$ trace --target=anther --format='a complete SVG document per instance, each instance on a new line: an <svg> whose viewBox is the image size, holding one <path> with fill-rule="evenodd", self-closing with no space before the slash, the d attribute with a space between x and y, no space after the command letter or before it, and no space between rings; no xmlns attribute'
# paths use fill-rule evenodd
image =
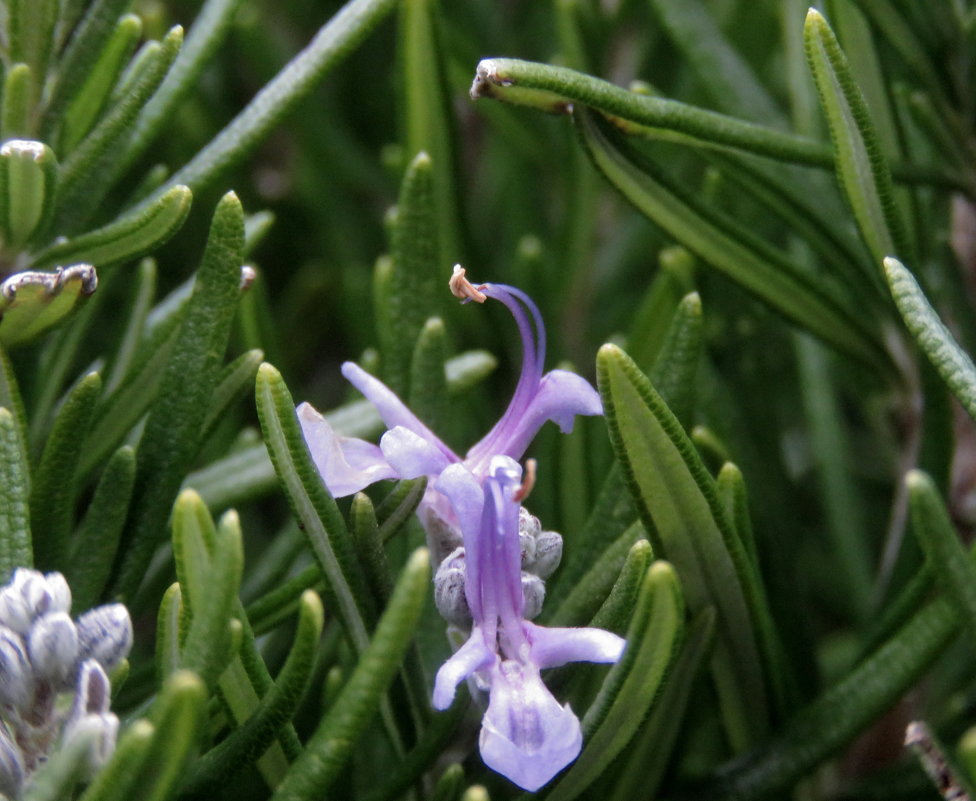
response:
<svg viewBox="0 0 976 801"><path fill-rule="evenodd" d="M513 495L513 500L519 504L528 497L534 486L536 479L536 460L529 458L525 464L525 470L522 483L515 491Z"/></svg>
<svg viewBox="0 0 976 801"><path fill-rule="evenodd" d="M479 303L484 303L488 297L481 291L485 285L474 286L465 276L466 270L460 264L456 264L453 269L453 273L449 281L449 287L453 295L463 301L473 300Z"/></svg>

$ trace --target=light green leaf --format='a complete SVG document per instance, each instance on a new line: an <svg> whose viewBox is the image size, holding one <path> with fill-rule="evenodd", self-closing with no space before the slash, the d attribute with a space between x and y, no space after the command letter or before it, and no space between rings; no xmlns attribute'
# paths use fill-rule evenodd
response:
<svg viewBox="0 0 976 801"><path fill-rule="evenodd" d="M182 646L181 667L192 671L212 688L231 657L230 625L238 604L237 598L243 567L243 555L240 526L236 513L228 511L215 529L205 504L193 490L184 490L177 499L172 515L174 560L187 616L187 630Z"/></svg>
<svg viewBox="0 0 976 801"><path fill-rule="evenodd" d="M684 628L684 604L677 576L670 564L657 561L646 570L638 595L633 617L627 631L627 646L620 660L609 672L596 699L582 720L585 743L583 751L547 797L548 801L570 801L585 791L604 771L632 738L659 690L664 684L681 642Z"/></svg>
<svg viewBox="0 0 976 801"><path fill-rule="evenodd" d="M380 340L381 367L384 379L389 386L402 397L408 396L411 358L418 339L427 319L427 311L435 307L438 278L442 273L438 258L438 229L433 196L433 162L426 153L420 152L413 158L403 178L393 223L392 250L392 270L387 280L388 286L385 299L387 321L379 329L379 333L388 335Z"/></svg>
<svg viewBox="0 0 976 801"><path fill-rule="evenodd" d="M445 366L448 351L447 334L443 321L436 316L427 319L417 338L410 365L409 392L408 407L433 430L443 432L449 428L449 402Z"/></svg>
<svg viewBox="0 0 976 801"><path fill-rule="evenodd" d="M15 419L8 409L0 408L0 582L6 584L16 567L32 567L32 551L29 512L29 468L25 460L19 432Z"/></svg>
<svg viewBox="0 0 976 801"><path fill-rule="evenodd" d="M131 129L124 154L120 156L116 172L120 173L139 158L170 121L172 114L183 100L194 90L204 69L225 39L231 27L235 13L241 4L241 0L208 0L202 6L196 16L178 56L153 97L143 108Z"/></svg>
<svg viewBox="0 0 976 801"><path fill-rule="evenodd" d="M76 612L85 611L96 604L108 582L127 514L135 476L135 452L131 447L123 446L109 460L95 488L93 497L77 530L69 543L69 557L63 571L72 589L73 608Z"/></svg>
<svg viewBox="0 0 976 801"><path fill-rule="evenodd" d="M450 265L462 259L458 210L459 206L456 182L455 146L450 109L450 91L444 75L444 49L439 46L440 9L438 0L405 0L400 4L399 27L400 67L397 71L403 110L403 144L408 157L425 151L431 159L431 177L432 211L437 223L437 237L432 243L435 264Z"/></svg>
<svg viewBox="0 0 976 801"><path fill-rule="evenodd" d="M4 76L2 104L0 108L0 129L3 139L26 138L32 136L31 113L33 108L32 97L35 85L32 72L29 66L22 63L12 65Z"/></svg>
<svg viewBox="0 0 976 801"><path fill-rule="evenodd" d="M876 263L890 255L910 253L904 226L899 214L890 171L864 98L855 82L846 59L832 31L822 15L812 7L807 14L804 30L804 39L808 58L828 121L835 152L838 178L853 211L856 222Z"/></svg>
<svg viewBox="0 0 976 801"><path fill-rule="evenodd" d="M183 30L176 25L158 45L152 43L148 44L145 68L111 103L107 112L78 146L65 158L60 171L53 226L60 232L73 232L91 216L111 185L117 150L127 134L134 119L159 86L182 46Z"/></svg>
<svg viewBox="0 0 976 801"><path fill-rule="evenodd" d="M3 213L0 219L0 229L5 247L15 251L46 226L52 210L58 182L58 163L53 151L42 142L15 139L6 141L0 149L0 191L4 195L0 202Z"/></svg>
<svg viewBox="0 0 976 801"><path fill-rule="evenodd" d="M192 197L190 190L184 186L175 186L149 205L141 208L138 214L117 219L103 227L52 245L39 252L31 261L37 267L48 267L69 262L87 261L100 265L109 265L134 259L157 248L170 238L182 225L189 213Z"/></svg>
<svg viewBox="0 0 976 801"><path fill-rule="evenodd" d="M121 17L94 65L64 115L60 133L59 152L64 156L72 152L80 140L88 133L101 111L121 72L124 64L132 55L142 33L142 20L134 14L127 14Z"/></svg>
<svg viewBox="0 0 976 801"><path fill-rule="evenodd" d="M266 446L279 480L303 529L313 553L329 585L329 590L337 605L337 612L357 652L362 653L368 645L369 622L373 613L364 578L357 562L353 543L337 506L326 488L310 455L299 425L293 400L281 376L273 366L265 363L259 369L256 384L257 407Z"/></svg>
<svg viewBox="0 0 976 801"><path fill-rule="evenodd" d="M101 390L101 376L97 373L89 373L81 379L68 395L57 414L32 481L30 500L34 562L40 570L66 570L68 536L74 510L79 460Z"/></svg>
<svg viewBox="0 0 976 801"><path fill-rule="evenodd" d="M101 769L92 782L81 796L82 801L128 801L132 796L133 786L152 744L156 728L146 719L138 719L126 728L121 734L114 752L106 765Z"/></svg>
<svg viewBox="0 0 976 801"><path fill-rule="evenodd" d="M911 334L952 393L970 416L976 420L976 369L971 358L957 343L925 296L911 272L897 259L888 257L883 263L886 276L895 304Z"/></svg>
<svg viewBox="0 0 976 801"><path fill-rule="evenodd" d="M165 526L177 491L198 448L201 429L219 374L221 358L226 346L238 297L243 244L243 211L237 196L230 192L219 203L213 219L207 245L171 358L166 366L162 384L149 413L138 451L138 472L123 559L114 586L115 593L128 598L141 582L152 555L165 536Z"/></svg>
<svg viewBox="0 0 976 801"><path fill-rule="evenodd" d="M920 470L911 470L906 477L913 529L925 555L931 574L939 577L938 585L957 608L959 620L967 627L970 637L976 637L976 567L969 558L936 487L929 476Z"/></svg>
<svg viewBox="0 0 976 801"><path fill-rule="evenodd" d="M737 750L754 742L769 729L770 709L756 631L755 609L749 602L749 585L753 579L746 554L718 498L714 484L683 429L645 376L619 348L604 344L597 357L598 381L613 446L655 551L675 565L692 613L714 604L718 613L717 642L712 667L727 732Z"/></svg>
<svg viewBox="0 0 976 801"><path fill-rule="evenodd" d="M777 311L836 347L875 366L887 364L887 357L879 342L879 334L850 308L838 292L799 269L788 257L728 217L713 209L669 179L661 169L646 160L635 162L635 156L613 142L590 112L576 111L576 116L586 145L594 162L611 184L644 214L695 254L755 294Z"/></svg>
<svg viewBox="0 0 976 801"><path fill-rule="evenodd" d="M314 592L306 591L301 598L298 621L293 643L286 660L273 686L261 701L259 706L244 724L194 764L181 788L181 796L188 798L204 797L209 799L219 788L221 783L230 781L242 768L255 762L271 745L278 731L299 709L315 667L317 651L324 620L322 603Z"/></svg>
<svg viewBox="0 0 976 801"><path fill-rule="evenodd" d="M418 624L427 594L430 577L429 555L426 549L420 548L410 556L395 587L391 598L365 651L361 654L354 670L306 745L304 753L300 756L273 795L273 801L298 801L321 796L336 778L350 756L358 740L377 711L384 693L397 670Z"/></svg>
<svg viewBox="0 0 976 801"><path fill-rule="evenodd" d="M86 9L82 18L58 64L57 78L46 106L42 126L42 138L51 142L53 130L63 118L63 112L81 88L103 50L105 43L110 39L119 19L130 4L132 0L94 0Z"/></svg>
<svg viewBox="0 0 976 801"><path fill-rule="evenodd" d="M693 684L706 661L714 633L715 614L713 608L705 608L691 623L667 680L622 759L623 765L614 785L614 791L607 801L627 801L641 797L654 797L661 779L673 756L673 748L685 716Z"/></svg>

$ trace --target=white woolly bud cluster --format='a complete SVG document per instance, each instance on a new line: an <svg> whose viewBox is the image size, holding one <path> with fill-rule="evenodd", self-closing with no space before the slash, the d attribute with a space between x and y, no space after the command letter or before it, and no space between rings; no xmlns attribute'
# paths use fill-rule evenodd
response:
<svg viewBox="0 0 976 801"><path fill-rule="evenodd" d="M119 721L109 708L111 686L106 673L127 657L133 638L131 619L123 604L111 604L91 609L76 620L70 619L71 592L62 574L54 572L45 574L19 567L8 584L0 588L0 793L14 800L20 796L34 769L54 751L81 737L88 743L88 768L93 774L113 752ZM57 703L60 693L74 693L71 706Z"/></svg>
<svg viewBox="0 0 976 801"><path fill-rule="evenodd" d="M521 580L524 602L523 618L529 620L534 619L541 611L545 595L545 581L557 568L561 560L563 543L561 535L553 531L543 531L539 520L521 506L519 512L519 537L521 561ZM465 593L466 571L464 547L454 547L439 563L434 579L435 604L442 617L450 623L461 628L469 628L472 620Z"/></svg>

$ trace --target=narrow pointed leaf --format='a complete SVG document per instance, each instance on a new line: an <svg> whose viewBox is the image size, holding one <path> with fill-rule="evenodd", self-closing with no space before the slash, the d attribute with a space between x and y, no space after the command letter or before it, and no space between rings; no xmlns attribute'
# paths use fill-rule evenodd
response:
<svg viewBox="0 0 976 801"><path fill-rule="evenodd" d="M410 366L409 389L409 408L433 430L442 431L449 427L448 409L449 405L445 367L447 359L447 336L444 324L440 318L432 317L426 321L418 336L413 352Z"/></svg>
<svg viewBox="0 0 976 801"><path fill-rule="evenodd" d="M297 711L305 693L315 664L319 638L323 626L324 612L321 602L313 592L307 590L302 596L297 627L291 649L273 687L262 700L258 708L245 724L194 764L181 790L183 797L208 797L219 788L219 783L231 780L241 768L254 762L264 753L274 740L276 733Z"/></svg>
<svg viewBox="0 0 976 801"><path fill-rule="evenodd" d="M402 82L404 146L407 154L427 153L432 161L431 188L433 211L437 222L437 237L434 243L435 264L452 264L461 259L459 236L457 189L455 185L455 146L453 138L449 91L444 73L444 49L439 46L440 0L406 0L400 4L399 37L401 68L398 72Z"/></svg>
<svg viewBox="0 0 976 801"><path fill-rule="evenodd" d="M9 356L4 348L0 345L0 408L4 408L11 412L16 427L19 447L21 454L20 461L24 464L29 464L27 445L28 439L28 432L26 412L14 369Z"/></svg>
<svg viewBox="0 0 976 801"><path fill-rule="evenodd" d="M687 425L694 410L696 379L704 347L703 317L701 300L697 291L683 297L675 311L661 346L659 357L655 362L651 375L659 392L682 423Z"/></svg>
<svg viewBox="0 0 976 801"><path fill-rule="evenodd" d="M33 133L30 119L33 106L32 99L35 84L32 71L27 64L19 63L13 65L6 73L4 77L2 103L0 107L0 133L4 139L23 138L30 137Z"/></svg>
<svg viewBox="0 0 976 801"><path fill-rule="evenodd" d="M959 619L966 627L971 637L976 637L976 566L970 560L935 485L929 476L918 470L911 470L905 479L908 490L913 529L925 555L931 574L939 577L938 585L956 606Z"/></svg>
<svg viewBox="0 0 976 801"><path fill-rule="evenodd" d="M691 610L695 612L713 604L718 614L717 638L722 647L716 652L712 665L728 734L739 747L752 743L768 729L770 709L747 585L750 581L748 558L720 503L713 483L686 434L653 387L621 350L606 344L598 353L598 381L613 445L656 553L667 558L676 568Z"/></svg>
<svg viewBox="0 0 976 801"><path fill-rule="evenodd" d="M142 32L142 20L134 14L127 14L120 18L98 59L64 116L61 129L59 151L63 156L69 154L91 128L102 109L126 62L134 51Z"/></svg>
<svg viewBox="0 0 976 801"><path fill-rule="evenodd" d="M157 269L155 259L145 258L140 262L135 279L134 296L130 306L130 311L125 329L106 374L105 393L111 393L119 386L128 373L143 336L146 321L156 290Z"/></svg>
<svg viewBox="0 0 976 801"><path fill-rule="evenodd" d="M73 231L96 210L91 206L103 198L111 183L116 152L137 115L159 86L176 57L182 45L184 31L177 25L166 36L147 60L146 67L121 96L113 101L108 111L73 152L65 160L59 175L58 195L54 218L58 230Z"/></svg>
<svg viewBox="0 0 976 801"><path fill-rule="evenodd" d="M597 78L565 67L507 58L484 59L478 64L471 92L473 98L490 97L518 105L559 113L590 106L626 132L654 137L662 131L682 134L682 141L706 147L729 147L776 160L830 169L835 165L831 150L819 142L672 100L629 91ZM963 184L952 176L930 172L924 173L895 164L895 174L902 180L927 180L963 188Z"/></svg>
<svg viewBox="0 0 976 801"><path fill-rule="evenodd" d="M0 582L7 583L15 568L23 566L29 567L33 565L29 514L29 469L24 457L17 425L13 416L6 408L0 408Z"/></svg>
<svg viewBox="0 0 976 801"><path fill-rule="evenodd" d="M589 622L591 626L623 634L626 630L637 603L640 588L646 572L654 558L650 543L642 538L632 545L618 576L605 600Z"/></svg>
<svg viewBox="0 0 976 801"><path fill-rule="evenodd" d="M357 651L364 651L368 643L368 624L370 605L364 578L356 561L353 543L335 502L326 489L313 463L299 426L292 397L279 373L268 363L259 368L256 384L257 407L267 449L281 484L303 529L313 553L328 582L330 591L337 603L337 611Z"/></svg>
<svg viewBox="0 0 976 801"><path fill-rule="evenodd" d="M879 263L887 256L910 253L903 223L900 218L889 168L866 103L855 81L837 40L823 16L813 8L807 14L804 33L807 54L830 129L836 157L838 178L853 211L855 219L875 261Z"/></svg>
<svg viewBox="0 0 976 801"><path fill-rule="evenodd" d="M437 229L433 193L432 160L422 151L413 158L402 181L395 217L392 241L392 271L388 279L390 290L385 296L390 321L380 331L389 334L385 341L380 342L381 364L385 380L393 390L403 396L408 395L409 369L414 348L426 321L426 310L435 307L438 275L442 272L438 262Z"/></svg>
<svg viewBox="0 0 976 801"><path fill-rule="evenodd" d="M847 745L871 723L885 712L914 685L958 634L960 625L954 606L947 598L937 598L918 609L904 626L834 685L792 716L775 738L746 755L720 768L714 780L689 790L688 798L709 798L718 801L773 796L784 792L825 760Z"/></svg>
<svg viewBox="0 0 976 801"><path fill-rule="evenodd" d="M957 343L925 296L911 272L895 258L886 258L883 263L889 286L896 305L909 331L952 393L970 416L976 420L976 369L971 358Z"/></svg>
<svg viewBox="0 0 976 801"><path fill-rule="evenodd" d="M274 801L300 801L312 797L320 797L336 778L349 757L358 739L376 713L382 696L396 672L418 624L428 590L430 575L428 550L420 548L410 556L394 589L391 599L378 623L372 638L342 690L309 740L303 753L273 795Z"/></svg>
<svg viewBox="0 0 976 801"><path fill-rule="evenodd" d="M13 250L18 250L38 231L45 227L52 211L58 182L58 163L53 151L43 143L36 141L15 139L6 141L0 149L0 190L6 195L0 206L5 211L0 224L5 245Z"/></svg>
<svg viewBox="0 0 976 801"><path fill-rule="evenodd" d="M55 27L58 21L60 3L56 0L12 0L7 5L7 28L10 61L28 64L34 76L38 76L38 83L32 87L31 102L36 103L41 95L53 48Z"/></svg>
<svg viewBox="0 0 976 801"><path fill-rule="evenodd" d="M49 140L52 127L58 123L64 110L80 89L113 32L117 22L130 4L131 0L93 0L78 27L74 32L58 66L58 77L46 109L43 124L44 138Z"/></svg>
<svg viewBox="0 0 976 801"><path fill-rule="evenodd" d="M120 159L118 172L132 164L160 134L181 102L193 91L203 71L230 31L234 15L241 4L241 0L207 0L200 9L195 18L179 54L158 90L142 110L131 130L124 155Z"/></svg>
<svg viewBox="0 0 976 801"><path fill-rule="evenodd" d="M691 251L753 293L785 317L814 333L838 349L876 366L887 362L876 331L869 329L834 291L795 266L785 255L672 182L659 168L644 160L638 165L630 154L611 141L591 114L584 111L576 113L584 141L594 162L611 184L645 215Z"/></svg>
<svg viewBox="0 0 976 801"><path fill-rule="evenodd" d="M201 441L206 441L217 425L235 402L249 393L260 365L264 359L263 351L255 349L242 354L222 370L212 396L211 403L202 427Z"/></svg>
<svg viewBox="0 0 976 801"><path fill-rule="evenodd" d="M188 615L188 628L181 655L181 667L192 670L211 688L230 658L229 624L237 606L237 598L243 566L243 556L240 527L235 512L228 512L221 521L219 527L214 527L209 512L198 495L191 490L183 490L176 502L173 512L173 547L178 577Z"/></svg>
<svg viewBox="0 0 976 801"><path fill-rule="evenodd" d="M632 738L662 685L679 650L683 634L684 603L677 577L672 567L665 562L656 562L645 572L631 623L627 631L627 648L620 660L607 675L599 696L581 722L586 740L583 751L547 797L552 801L569 801L579 796L599 777Z"/></svg>
<svg viewBox="0 0 976 801"><path fill-rule="evenodd" d="M88 373L70 392L60 409L49 434L32 482L30 499L32 532L35 563L40 570L65 570L68 543L67 539L74 509L78 465L83 447L101 390L101 376L97 373Z"/></svg>
<svg viewBox="0 0 976 801"><path fill-rule="evenodd" d="M547 624L555 626L578 626L587 624L605 601L612 590L635 545L644 534L643 526L639 521L630 526L615 540L607 545L592 564L589 570L579 579L574 581L572 588L558 607L550 606L553 611L551 615L546 617Z"/></svg>
<svg viewBox="0 0 976 801"><path fill-rule="evenodd" d="M624 756L622 768L609 801L626 801L640 796L653 797L672 757L672 751L687 709L692 687L707 659L714 632L715 615L712 609L706 608L690 623L680 651L659 696L654 699L653 706Z"/></svg>
<svg viewBox="0 0 976 801"><path fill-rule="evenodd" d="M87 261L100 265L108 265L135 259L163 244L182 226L190 209L192 194L186 186L175 186L150 204L142 208L138 214L125 216L103 227L52 245L37 254L33 261L35 265L42 268L70 262Z"/></svg>
<svg viewBox="0 0 976 801"><path fill-rule="evenodd" d="M162 801L171 796L184 774L203 732L206 708L206 689L200 678L188 671L177 671L167 679L151 710L151 719L155 727L155 733L139 774L129 788L130 798L136 796L145 801Z"/></svg>
<svg viewBox="0 0 976 801"><path fill-rule="evenodd" d="M159 393L149 413L138 451L138 474L124 557L114 590L125 597L130 596L138 586L155 549L165 538L165 526L175 495L198 448L201 428L219 374L221 358L226 346L238 297L243 243L243 212L237 197L231 193L221 199L214 216L206 249L180 329L173 355L167 365Z"/></svg>

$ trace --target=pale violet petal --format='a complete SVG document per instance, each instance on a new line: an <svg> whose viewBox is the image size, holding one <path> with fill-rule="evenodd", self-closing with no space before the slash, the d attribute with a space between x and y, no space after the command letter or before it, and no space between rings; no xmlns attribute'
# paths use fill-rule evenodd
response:
<svg viewBox="0 0 976 801"><path fill-rule="evenodd" d="M453 701L457 685L474 672L489 667L496 658L495 653L486 646L480 629L475 625L469 638L462 647L440 666L435 678L433 696L433 704L436 709L443 710L448 708Z"/></svg>
<svg viewBox="0 0 976 801"><path fill-rule="evenodd" d="M480 589L486 578L482 576L485 544L481 535L482 515L484 504L484 491L477 479L463 464L457 463L448 466L440 475L434 485L434 489L447 498L450 503L461 532L466 555L466 594L473 618L478 622L483 619Z"/></svg>
<svg viewBox="0 0 976 801"><path fill-rule="evenodd" d="M543 786L578 756L582 745L582 735L579 721L568 705L562 707L547 689L535 667L510 660L501 663L492 670L489 706L484 716L479 742L482 759L489 768L505 776L520 787L531 792Z"/></svg>
<svg viewBox="0 0 976 801"><path fill-rule="evenodd" d="M342 497L352 494L379 480L399 477L396 472L388 463L377 445L358 439L338 436L323 416L307 403L302 403L297 409L298 418L312 458L325 484L334 497Z"/></svg>
<svg viewBox="0 0 976 801"><path fill-rule="evenodd" d="M380 441L380 448L386 460L402 479L410 479L425 475L438 475L451 463L444 453L433 444L403 426L396 426L385 433Z"/></svg>
<svg viewBox="0 0 976 801"><path fill-rule="evenodd" d="M353 362L345 362L341 369L343 376L373 404L388 429L392 429L398 426L408 429L436 447L451 461L460 461L458 457L402 402L398 396L383 383Z"/></svg>
<svg viewBox="0 0 976 801"><path fill-rule="evenodd" d="M618 660L626 644L624 638L603 629L589 627L573 628L559 628L539 626L528 622L523 622L523 630L530 645L530 660L540 668L556 667L568 663L581 661L603 663L612 663Z"/></svg>
<svg viewBox="0 0 976 801"><path fill-rule="evenodd" d="M561 370L554 370L543 376L536 393L523 413L513 420L510 429L501 433L496 441L495 451L517 459L521 458L533 438L547 420L555 422L565 434L571 432L576 415L600 415L603 411L599 395L589 382L574 373ZM476 444L468 454L478 453Z"/></svg>

